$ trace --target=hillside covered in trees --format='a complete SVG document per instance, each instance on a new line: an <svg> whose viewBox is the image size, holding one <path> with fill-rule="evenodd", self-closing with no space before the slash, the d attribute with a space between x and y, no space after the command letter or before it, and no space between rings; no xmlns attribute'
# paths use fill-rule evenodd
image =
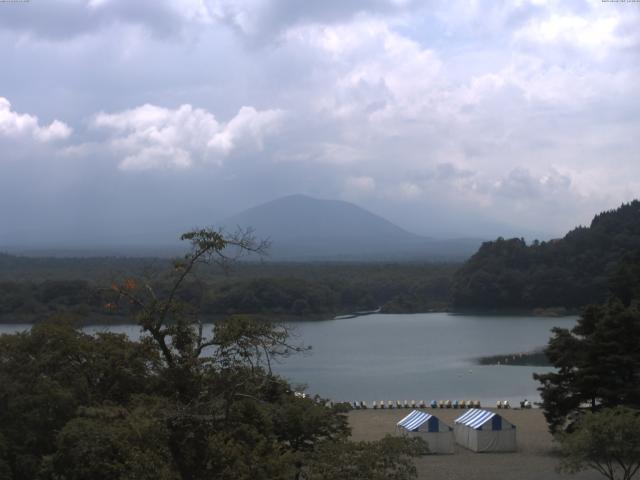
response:
<svg viewBox="0 0 640 480"><path fill-rule="evenodd" d="M530 246L522 239L502 239L484 243L475 255L471 257L455 275L452 285L452 301L455 309L476 308L489 309L566 307L571 310L592 303L599 303L605 300L612 283L626 275L624 257L640 250L640 201L635 200L616 209L597 214L588 227L578 227L568 233L564 238L545 242L534 241Z"/></svg>
<svg viewBox="0 0 640 480"><path fill-rule="evenodd" d="M383 313L410 313L467 309L490 310L511 309L524 310L559 307L574 311L588 304L603 302L612 288L622 288L633 273L628 257L640 252L640 201L634 201L619 208L596 215L589 227L578 227L561 239L528 244L522 239L499 239L484 244L466 263L390 262L239 262L228 273L214 268L203 268L197 277L186 283L181 293L183 301L198 305L203 316L221 316L236 314L252 314L281 319L304 318L323 318L381 307ZM118 314L105 310L104 286L132 277L146 277L161 291L166 280L161 273L170 263L168 259L111 257L95 258L31 258L0 254L0 322L30 322L52 315L69 312L78 314L88 322L122 321Z"/></svg>
<svg viewBox="0 0 640 480"><path fill-rule="evenodd" d="M185 283L180 293L182 300L198 305L202 314L209 316L224 316L232 314L252 314L281 319L302 318L330 318L337 315L379 308L388 313L408 313L447 309L451 279L459 264L438 263L294 263L248 262L235 264L228 274L213 268L203 268L197 278ZM170 263L165 259L92 258L28 258L0 254L0 322L10 323L38 321L52 315L63 313L75 313L90 323L103 323L126 321L126 316L105 309L105 286L132 277L146 277L160 291L167 287L166 279L161 272Z"/></svg>

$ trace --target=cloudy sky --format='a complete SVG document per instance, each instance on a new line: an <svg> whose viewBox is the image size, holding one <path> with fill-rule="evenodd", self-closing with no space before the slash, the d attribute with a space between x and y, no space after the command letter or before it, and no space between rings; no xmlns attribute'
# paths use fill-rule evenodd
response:
<svg viewBox="0 0 640 480"><path fill-rule="evenodd" d="M134 242L171 235L178 229L211 223L250 206L293 193L353 201L413 231L438 236L489 236L522 232L557 234L589 220L594 214L640 195L640 2L620 1L334 0L33 0L23 3L0 3L0 244L33 243Z"/></svg>

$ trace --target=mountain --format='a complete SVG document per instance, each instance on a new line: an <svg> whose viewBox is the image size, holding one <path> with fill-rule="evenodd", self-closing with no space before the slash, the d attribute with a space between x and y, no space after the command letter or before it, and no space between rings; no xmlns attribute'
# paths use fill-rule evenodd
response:
<svg viewBox="0 0 640 480"><path fill-rule="evenodd" d="M271 239L270 257L275 260L368 260L437 259L441 260L467 258L478 246L481 240L471 239L459 239L448 241L430 239L407 231L385 219L356 205L344 201L318 199L302 195L291 195L248 209L224 220L221 224L228 230L251 227L259 238Z"/></svg>
<svg viewBox="0 0 640 480"><path fill-rule="evenodd" d="M596 215L588 227L577 227L562 238L544 242L534 242L528 246L524 240L516 238L507 240L500 238L495 241L484 243L456 274L452 289L455 308L532 308L563 307L573 309L592 303L599 303L605 300L616 283L630 275L626 270L630 261L640 250L640 201L635 200L614 210L606 211Z"/></svg>

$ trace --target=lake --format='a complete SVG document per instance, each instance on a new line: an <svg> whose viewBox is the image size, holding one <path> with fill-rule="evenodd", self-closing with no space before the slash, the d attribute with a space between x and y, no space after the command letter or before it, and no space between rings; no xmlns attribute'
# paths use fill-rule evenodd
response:
<svg viewBox="0 0 640 480"><path fill-rule="evenodd" d="M488 405L499 399L508 400L514 405L525 397L531 400L540 399L531 373L551 371L548 367L502 366L479 366L474 359L483 356L529 351L547 344L552 326L570 328L576 323L577 317L543 317L476 315L464 315L441 313L422 314L375 314L347 319L298 322L291 324L297 342L313 346L310 353L293 356L277 364L274 369L295 384L306 384L308 392L338 401L345 400L363 400L368 402L385 400L477 399ZM136 325L116 325L108 328L112 331L125 333L133 339L140 335ZM0 325L0 333L8 333L26 329L29 325ZM85 328L89 333L105 330L101 325Z"/></svg>

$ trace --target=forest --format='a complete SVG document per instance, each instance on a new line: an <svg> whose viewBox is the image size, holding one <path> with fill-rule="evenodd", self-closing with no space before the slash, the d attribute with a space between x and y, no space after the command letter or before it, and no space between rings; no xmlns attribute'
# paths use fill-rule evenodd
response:
<svg viewBox="0 0 640 480"><path fill-rule="evenodd" d="M560 312L576 312L586 305L605 301L612 283L624 284L630 268L626 257L640 250L640 202L634 201L616 209L597 214L589 226L575 228L560 239L528 244L521 238L503 239L487 242L465 263L385 262L313 262L307 263L256 261L235 263L230 269L203 268L197 278L190 279L181 292L184 301L197 303L202 314L213 318L234 314L249 314L281 319L319 319L380 308L383 313L412 313L434 311L493 310L530 310L560 307ZM29 322L60 313L76 313L90 322L124 322L122 313L106 309L104 285L139 276L149 279L158 289L166 288L166 278L162 273L171 262L166 258L32 258L0 254L0 323Z"/></svg>
<svg viewBox="0 0 640 480"><path fill-rule="evenodd" d="M456 273L452 282L451 301L455 309L479 308L495 310L513 308L528 309L558 307L577 310L591 303L601 303L607 298L610 279L625 275L625 256L640 250L640 202L636 200L616 209L596 215L589 226L575 228L560 239L543 242L535 241L528 245L523 239L498 239L492 242L486 242Z"/></svg>
<svg viewBox="0 0 640 480"><path fill-rule="evenodd" d="M199 303L202 315L215 317L238 313L290 319L301 318L329 318L337 315L380 308L387 313L406 313L447 309L451 279L459 264L445 263L299 263L238 262L226 270L204 266L197 278L189 279L181 292L182 300ZM74 313L86 318L88 322L124 322L122 312L113 312L105 308L105 286L132 277L147 277L159 290L168 285L162 272L171 262L166 259L88 258L84 259L32 258L0 255L0 323L31 322L44 317L61 313Z"/></svg>

